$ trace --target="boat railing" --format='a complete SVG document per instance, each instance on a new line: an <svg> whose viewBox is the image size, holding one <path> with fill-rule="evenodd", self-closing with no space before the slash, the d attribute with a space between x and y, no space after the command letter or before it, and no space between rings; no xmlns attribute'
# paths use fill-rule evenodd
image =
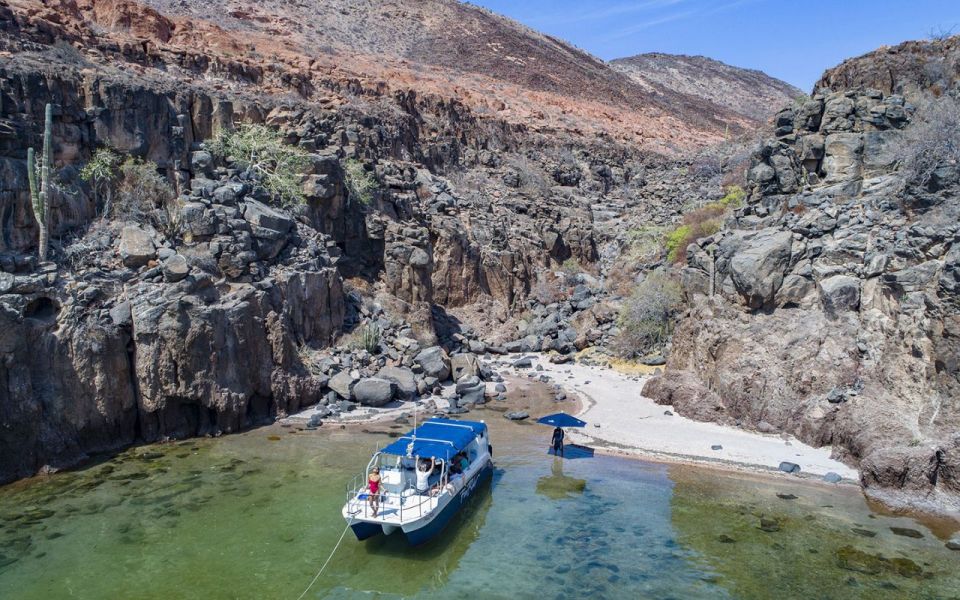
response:
<svg viewBox="0 0 960 600"><path fill-rule="evenodd" d="M385 505L389 499L396 499L399 522L403 523L410 519L419 518L428 513L433 496L416 493L414 486L408 484L401 492L389 492L382 490L380 494L381 500L378 517L382 516ZM346 487L346 504L349 510L353 511L350 516L367 519L373 518L371 507L366 497L360 497L364 494L368 493L365 479L358 475L354 477ZM412 489L414 493L409 493ZM394 508L391 504L390 509Z"/></svg>

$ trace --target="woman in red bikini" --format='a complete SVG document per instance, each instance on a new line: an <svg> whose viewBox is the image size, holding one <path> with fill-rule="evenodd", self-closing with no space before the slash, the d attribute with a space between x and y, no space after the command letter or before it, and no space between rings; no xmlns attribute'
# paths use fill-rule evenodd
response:
<svg viewBox="0 0 960 600"><path fill-rule="evenodd" d="M380 472L378 467L374 467L368 477L368 484L369 494L367 499L372 509L372 516L376 518L378 511L380 502L379 493L381 482Z"/></svg>

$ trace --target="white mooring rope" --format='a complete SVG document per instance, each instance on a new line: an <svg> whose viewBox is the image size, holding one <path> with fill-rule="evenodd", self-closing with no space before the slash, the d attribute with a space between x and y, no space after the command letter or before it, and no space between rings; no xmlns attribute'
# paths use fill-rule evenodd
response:
<svg viewBox="0 0 960 600"><path fill-rule="evenodd" d="M351 518L340 537L337 543L324 563L305 590L300 595L297 600L302 600L311 588L316 582L332 558L342 542L345 536L347 531L350 527L352 525L353 519Z"/></svg>

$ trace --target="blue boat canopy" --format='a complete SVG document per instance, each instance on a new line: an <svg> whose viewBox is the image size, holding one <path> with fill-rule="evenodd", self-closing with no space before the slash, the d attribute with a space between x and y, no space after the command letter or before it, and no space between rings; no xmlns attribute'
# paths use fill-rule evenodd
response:
<svg viewBox="0 0 960 600"><path fill-rule="evenodd" d="M562 412L549 415L541 418L537 420L538 423L550 425L556 427L582 427L586 426L586 422L583 421L565 413Z"/></svg>
<svg viewBox="0 0 960 600"><path fill-rule="evenodd" d="M381 450L382 453L400 456L407 456L410 444L413 443L413 447L409 454L423 458L432 458L448 461L456 454L467 447L475 438L486 430L486 424L479 422L432 418L393 442Z"/></svg>

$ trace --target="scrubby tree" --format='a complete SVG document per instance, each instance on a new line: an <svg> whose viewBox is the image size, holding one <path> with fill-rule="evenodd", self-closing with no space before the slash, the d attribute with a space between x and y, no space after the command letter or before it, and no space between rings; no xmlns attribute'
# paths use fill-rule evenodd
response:
<svg viewBox="0 0 960 600"><path fill-rule="evenodd" d="M624 301L618 317L619 333L614 343L614 350L623 357L630 358L648 353L666 341L672 332L674 316L681 304L681 292L679 283L668 271L658 270L647 274Z"/></svg>
<svg viewBox="0 0 960 600"><path fill-rule="evenodd" d="M121 163L121 157L109 148L101 147L95 152L90 161L86 163L80 173L81 179L91 185L94 192L95 200L98 204L102 196L103 199L103 217L109 218L112 208L114 186L119 175L119 167Z"/></svg>
<svg viewBox="0 0 960 600"><path fill-rule="evenodd" d="M217 156L234 161L239 167L251 170L259 179L261 185L282 205L291 205L305 202L305 197L302 185L303 175L311 163L309 154L300 147L284 143L283 135L278 131L261 124L241 124L234 130L221 132L206 144L208 149Z"/></svg>
<svg viewBox="0 0 960 600"><path fill-rule="evenodd" d="M172 238L179 233L180 221L180 206L172 185L159 171L156 163L129 156L119 167L116 196L113 211L116 217L150 225Z"/></svg>
<svg viewBox="0 0 960 600"><path fill-rule="evenodd" d="M373 203L375 192L378 186L377 181L371 172L367 171L364 165L361 161L354 159L349 159L344 164L344 171L346 184L350 198L358 201L361 205L368 206Z"/></svg>
<svg viewBox="0 0 960 600"><path fill-rule="evenodd" d="M960 103L954 96L943 96L937 99L932 99L918 109L913 122L904 133L898 153L901 158L900 167L905 180L910 184L923 188L929 187L937 170L945 166L960 168Z"/></svg>

